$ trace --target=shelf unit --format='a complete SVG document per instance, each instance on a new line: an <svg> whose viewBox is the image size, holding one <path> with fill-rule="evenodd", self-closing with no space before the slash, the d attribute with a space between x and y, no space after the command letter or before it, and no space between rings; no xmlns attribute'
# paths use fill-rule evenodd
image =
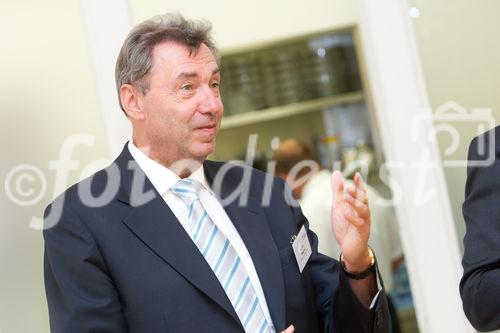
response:
<svg viewBox="0 0 500 333"><path fill-rule="evenodd" d="M274 107L262 110L251 111L225 117L222 120L221 129L228 129L273 120L279 119L311 112L315 112L324 108L362 101L365 99L362 91L356 91L342 94L295 103L282 106Z"/></svg>
<svg viewBox="0 0 500 333"><path fill-rule="evenodd" d="M363 85L364 79L363 66L356 26L349 26L338 29L309 33L304 35L228 50L222 51L222 59L226 72L231 68L236 74L232 76L223 78L226 86L231 87L238 74L237 67L239 62L223 62L240 55L247 55L248 68L240 73L247 73L250 78L256 77L249 71L265 77L266 61L263 56L259 56L258 52L279 48L286 50L290 45L292 54L296 54L298 59L305 59L307 52L294 49L299 42L309 40L307 47L317 48L310 55L314 57L325 58L325 49L329 60L325 60L315 67L311 67L311 71L316 71L326 64L330 66L335 59L331 52L337 47L346 47L348 51L341 51L344 58L348 53L349 43L342 39L349 35L352 39L353 56L358 73L356 79L339 70L345 86L334 86L334 81L325 81L332 85L331 94L327 94L324 86L315 87L316 81L312 81L305 84L308 92L303 100L275 106L273 102L266 99L266 103L253 102L256 108L241 109L236 111L234 105L224 101L228 113L222 119L218 146L211 158L222 160L238 159L245 154L245 147L248 147L248 136L258 134L257 151L263 155L268 156L273 148L271 142L275 139L297 138L317 150L319 138L332 132L331 126L326 126L325 113L338 107L340 110L347 106L359 104L367 104L369 92L364 91ZM338 64L344 64L348 73L354 74L352 65L346 58ZM335 71L325 66L325 73L331 74L330 79L335 80ZM249 93L244 96L252 96L251 92L260 91L251 84ZM277 81L291 85L291 79L281 78ZM246 93L242 86L234 89L235 93ZM311 79L304 75L298 79L305 81ZM224 91L225 97L234 92L230 90ZM298 60L304 61L312 66L314 60ZM265 86L263 90L266 98L269 88ZM267 107L259 108L259 104L271 104ZM318 96L310 92L318 89ZM255 69L254 62L262 67ZM245 63L246 59L242 58L241 62ZM376 157L379 153L376 146ZM243 98L242 105L247 101ZM320 48L324 48L322 54ZM335 62L332 69L335 70ZM282 73L287 72L282 69Z"/></svg>

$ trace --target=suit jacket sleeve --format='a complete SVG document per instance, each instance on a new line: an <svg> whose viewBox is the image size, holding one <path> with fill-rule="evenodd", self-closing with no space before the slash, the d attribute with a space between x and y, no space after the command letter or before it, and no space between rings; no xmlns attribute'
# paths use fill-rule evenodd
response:
<svg viewBox="0 0 500 333"><path fill-rule="evenodd" d="M469 149L469 164L467 176L465 199L463 206L463 213L466 224L466 234L464 240L464 255L463 260L464 274L460 284L460 288L465 314L475 328L481 331L500 329L500 161L498 157L498 148L500 131L496 130L497 141L496 154L493 164L487 167L473 166L470 161L478 161L485 158L478 153L479 145L479 139L475 138L472 142ZM487 152L493 142L484 136L480 138L485 141Z"/></svg>
<svg viewBox="0 0 500 333"><path fill-rule="evenodd" d="M384 290L379 293L376 305L371 311L360 302L350 286L349 280L344 273L339 262L318 252L318 243L317 236L309 228L309 224L298 205L291 196L291 190L285 188L287 199L291 204L296 224L299 228L305 224L312 250L312 254L309 263L315 298L316 308L323 332L328 333L338 332L381 333L391 332L390 325L391 321L386 296ZM377 270L378 276L381 282L381 277Z"/></svg>
<svg viewBox="0 0 500 333"><path fill-rule="evenodd" d="M45 246L44 265L45 285L49 311L51 332L56 333L93 332L127 332L122 314L118 295L112 280L107 272L106 265L91 234L77 214L66 204L59 222L53 227L44 231ZM46 217L50 209L50 205L45 212Z"/></svg>

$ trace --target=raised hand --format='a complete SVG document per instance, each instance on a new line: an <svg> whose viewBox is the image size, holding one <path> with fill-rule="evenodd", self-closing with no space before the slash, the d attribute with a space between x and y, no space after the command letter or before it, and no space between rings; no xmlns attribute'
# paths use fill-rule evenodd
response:
<svg viewBox="0 0 500 333"><path fill-rule="evenodd" d="M333 200L331 220L334 235L341 247L345 264L347 269L352 272L361 272L369 267L371 260L368 250L368 241L370 233L370 213L366 190L361 175L357 172L354 178L354 187L349 188L345 192L343 175L338 171L334 171L331 180L333 195Z"/></svg>

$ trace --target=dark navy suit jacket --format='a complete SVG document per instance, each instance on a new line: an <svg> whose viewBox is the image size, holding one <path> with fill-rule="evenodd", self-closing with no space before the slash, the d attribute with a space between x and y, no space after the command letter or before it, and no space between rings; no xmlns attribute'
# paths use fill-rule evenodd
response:
<svg viewBox="0 0 500 333"><path fill-rule="evenodd" d="M463 302L464 311L473 326L480 331L491 331L500 328L500 126L474 139L471 143L469 150L469 161L486 161L490 155L484 152L493 152L494 162L488 167L469 165L467 172L467 178L463 211L466 224L466 234L464 238L464 252L463 263L464 271L460 286L460 290Z"/></svg>
<svg viewBox="0 0 500 333"><path fill-rule="evenodd" d="M111 166L70 188L53 202L45 211L46 223L52 209L64 202L61 218L55 226L43 232L45 240L45 282L52 332L133 332L144 333L167 332L243 332L242 326L223 289L206 261L167 205L144 175L126 147ZM353 293L338 262L317 252L317 238L308 228L308 224L300 210L287 204L284 182L276 178L271 180L272 187L269 206L262 203L266 174L238 166L230 167L222 183L220 197L224 198L231 194L238 185L246 169L251 176L247 205L241 207L236 200L224 207L251 255L264 292L274 325L279 332L293 323L297 333L332 332L389 332L389 317L385 294L381 293L374 309L370 311L361 304ZM299 272L290 241L302 225L306 225L313 252L303 272ZM207 161L203 165L208 182L212 183L223 163ZM133 191L138 189L155 194L145 203L139 205ZM90 193L95 197L103 195L105 206L80 199Z"/></svg>

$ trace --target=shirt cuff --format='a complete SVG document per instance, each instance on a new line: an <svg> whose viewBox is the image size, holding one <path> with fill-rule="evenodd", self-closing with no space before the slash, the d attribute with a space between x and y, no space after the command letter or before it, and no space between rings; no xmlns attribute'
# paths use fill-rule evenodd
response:
<svg viewBox="0 0 500 333"><path fill-rule="evenodd" d="M371 302L369 308L371 310L374 308L380 294L382 290L382 287L379 274L377 273L379 272L375 272L377 283L377 287L378 291Z"/></svg>

